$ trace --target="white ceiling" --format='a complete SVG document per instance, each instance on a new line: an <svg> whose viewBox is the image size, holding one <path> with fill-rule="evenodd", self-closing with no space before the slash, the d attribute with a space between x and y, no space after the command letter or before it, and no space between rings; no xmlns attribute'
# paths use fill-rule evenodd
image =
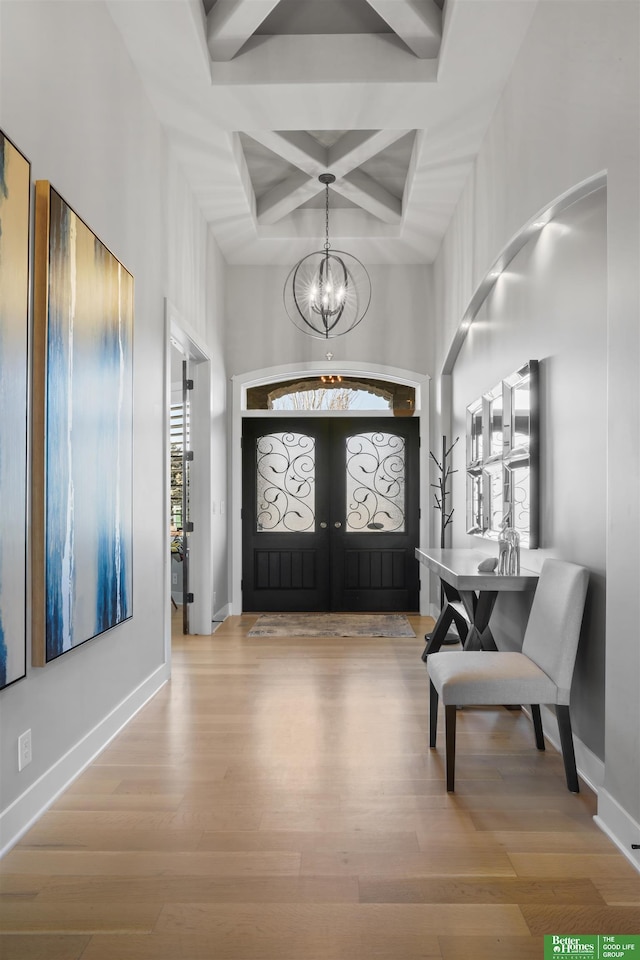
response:
<svg viewBox="0 0 640 960"><path fill-rule="evenodd" d="M448 0L442 10L437 0L106 0L204 214L227 261L232 264L291 264L320 245L324 234L324 189L317 178L325 170L337 176L329 194L331 243L358 256L365 263L432 263L531 19L537 0Z"/></svg>

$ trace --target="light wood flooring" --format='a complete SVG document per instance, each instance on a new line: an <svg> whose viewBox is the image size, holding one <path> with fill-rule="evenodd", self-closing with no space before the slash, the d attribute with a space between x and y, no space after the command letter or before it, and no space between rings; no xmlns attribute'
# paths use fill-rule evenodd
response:
<svg viewBox="0 0 640 960"><path fill-rule="evenodd" d="M504 960L542 960L543 934L640 933L640 876L592 822L597 802L586 786L577 797L566 790L561 759L552 749L538 753L526 715L500 708L463 710L459 713L456 794L446 795L442 736L436 752L428 749L428 697L426 671L420 659L427 619L411 618L418 639L290 640L246 637L256 615L229 618L213 636L174 639L173 678L0 863L0 957L4 960Z"/></svg>

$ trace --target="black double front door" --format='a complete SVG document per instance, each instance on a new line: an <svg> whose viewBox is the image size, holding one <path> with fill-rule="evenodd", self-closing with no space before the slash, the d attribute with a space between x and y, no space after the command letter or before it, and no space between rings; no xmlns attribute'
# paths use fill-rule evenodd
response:
<svg viewBox="0 0 640 960"><path fill-rule="evenodd" d="M409 418L297 417L293 418L244 418L243 427L243 610L250 611L408 611L418 610L418 567L414 553L418 538L419 496L419 421Z"/></svg>

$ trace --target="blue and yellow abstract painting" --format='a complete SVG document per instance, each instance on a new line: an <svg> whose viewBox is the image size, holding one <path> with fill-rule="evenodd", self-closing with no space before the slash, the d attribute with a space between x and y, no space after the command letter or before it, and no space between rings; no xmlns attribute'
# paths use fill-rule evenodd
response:
<svg viewBox="0 0 640 960"><path fill-rule="evenodd" d="M27 383L29 259L30 164L9 139L0 130L0 502L2 513L0 519L0 690L26 676L26 546L27 524L27 440L28 430Z"/></svg>
<svg viewBox="0 0 640 960"><path fill-rule="evenodd" d="M44 615L46 662L52 660L132 616L132 451L133 277L48 183L49 201L44 438Z"/></svg>

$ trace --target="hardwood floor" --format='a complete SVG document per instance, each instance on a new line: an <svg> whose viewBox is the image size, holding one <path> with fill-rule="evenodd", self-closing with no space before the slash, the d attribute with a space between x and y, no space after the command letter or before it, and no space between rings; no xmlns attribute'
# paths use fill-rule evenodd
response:
<svg viewBox="0 0 640 960"><path fill-rule="evenodd" d="M442 737L436 752L428 749L428 689L422 653L426 619L410 617L418 639L290 640L246 637L256 615L229 618L212 637L175 637L172 679L0 863L0 957L4 960L394 960L542 960L542 934L639 933L640 876L592 822L596 799L583 784L577 797L566 790L561 759L551 748L539 754L525 714L500 708L463 710L459 715L456 794L446 795Z"/></svg>

